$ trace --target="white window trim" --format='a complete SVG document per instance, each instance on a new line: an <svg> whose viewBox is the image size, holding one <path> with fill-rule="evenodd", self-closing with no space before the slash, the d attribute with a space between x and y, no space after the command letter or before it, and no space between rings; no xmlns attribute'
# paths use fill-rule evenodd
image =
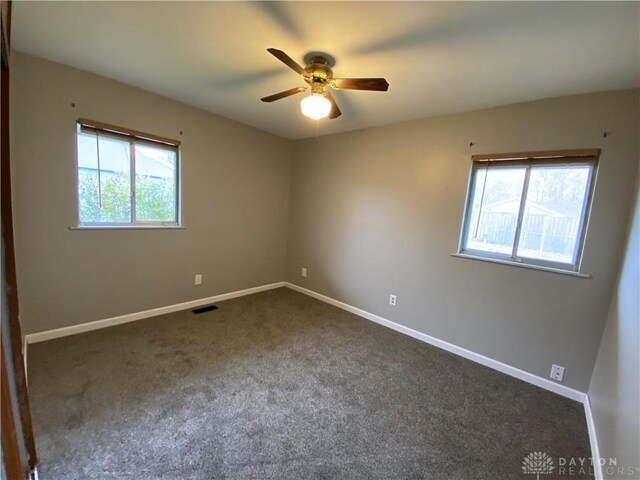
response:
<svg viewBox="0 0 640 480"><path fill-rule="evenodd" d="M70 226L68 230L173 230L179 230L186 229L186 227L182 225L163 225L159 224L147 225L148 226L137 224L83 224L76 226Z"/></svg>
<svg viewBox="0 0 640 480"><path fill-rule="evenodd" d="M504 265L529 269L560 274L565 275L587 279L593 278L592 275L587 274L576 271L563 269L554 268L546 266L523 263L519 263L508 260L504 260L485 256L478 256L465 253L452 253L451 256L453 257L479 261Z"/></svg>
<svg viewBox="0 0 640 480"><path fill-rule="evenodd" d="M557 273L584 278L593 278L581 271L586 237L592 206L598 169L600 149L585 149L583 150L573 150L517 153L511 154L474 155L471 161L457 251L452 257L463 258ZM588 180L588 191L581 216L579 228L580 232L574 254L574 262L570 264L561 263L516 256L528 188L531 166L551 160L554 164L561 165L564 159L567 164L576 165L583 164L591 166L590 174ZM479 161L503 163L503 167L510 163L527 166L514 238L511 255L488 252L464 248L469 225L470 204L472 200L475 172L480 168L487 168L479 166Z"/></svg>

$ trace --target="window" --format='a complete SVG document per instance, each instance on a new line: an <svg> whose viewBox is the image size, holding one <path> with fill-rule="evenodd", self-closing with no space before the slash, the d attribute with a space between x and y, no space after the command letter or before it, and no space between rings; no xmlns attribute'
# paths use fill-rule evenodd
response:
<svg viewBox="0 0 640 480"><path fill-rule="evenodd" d="M179 226L179 142L92 121L80 119L77 128L77 166L79 226Z"/></svg>
<svg viewBox="0 0 640 480"><path fill-rule="evenodd" d="M491 259L572 271L579 271L589 212L599 150L580 150L568 152L543 152L535 154L523 154L474 156L470 179L459 253Z"/></svg>

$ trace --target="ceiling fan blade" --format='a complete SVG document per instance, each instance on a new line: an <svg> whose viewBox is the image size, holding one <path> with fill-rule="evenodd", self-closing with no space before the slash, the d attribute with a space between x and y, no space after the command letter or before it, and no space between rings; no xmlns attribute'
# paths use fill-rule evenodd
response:
<svg viewBox="0 0 640 480"><path fill-rule="evenodd" d="M334 78L331 82L331 87L342 89L362 90L379 91L387 91L389 86L388 82L383 78Z"/></svg>
<svg viewBox="0 0 640 480"><path fill-rule="evenodd" d="M291 89L284 91L265 97L261 98L261 101L266 102L272 102L299 93L303 92L308 88L304 87L296 87Z"/></svg>
<svg viewBox="0 0 640 480"><path fill-rule="evenodd" d="M342 113L335 100L333 96L330 92L326 92L326 96L331 103L332 107L328 118L330 119L334 119L340 116Z"/></svg>
<svg viewBox="0 0 640 480"><path fill-rule="evenodd" d="M306 70L285 53L282 51L274 48L270 48L266 50L286 65L297 73L303 76L306 76Z"/></svg>

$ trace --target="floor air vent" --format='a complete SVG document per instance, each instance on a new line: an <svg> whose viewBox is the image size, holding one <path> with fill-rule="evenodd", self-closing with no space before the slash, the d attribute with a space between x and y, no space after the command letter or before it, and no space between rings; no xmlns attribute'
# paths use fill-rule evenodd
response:
<svg viewBox="0 0 640 480"><path fill-rule="evenodd" d="M191 311L195 314L200 314L216 310L219 308L215 305L208 305L210 306L199 307L201 308L194 309Z"/></svg>

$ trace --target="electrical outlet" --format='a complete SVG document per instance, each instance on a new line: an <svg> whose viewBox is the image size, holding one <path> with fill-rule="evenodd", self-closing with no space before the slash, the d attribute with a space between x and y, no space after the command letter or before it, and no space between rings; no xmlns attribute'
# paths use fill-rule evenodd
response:
<svg viewBox="0 0 640 480"><path fill-rule="evenodd" d="M196 274L195 277L194 284L197 285L201 285L202 283L202 274Z"/></svg>
<svg viewBox="0 0 640 480"><path fill-rule="evenodd" d="M393 306L396 306L397 304L397 296L392 294L391 293L389 300L389 304Z"/></svg>
<svg viewBox="0 0 640 480"><path fill-rule="evenodd" d="M307 268L303 267L302 269L301 267L301 276L303 277L307 277Z"/></svg>
<svg viewBox="0 0 640 480"><path fill-rule="evenodd" d="M550 378L559 382L562 382L564 377L565 367L553 364L551 369Z"/></svg>

